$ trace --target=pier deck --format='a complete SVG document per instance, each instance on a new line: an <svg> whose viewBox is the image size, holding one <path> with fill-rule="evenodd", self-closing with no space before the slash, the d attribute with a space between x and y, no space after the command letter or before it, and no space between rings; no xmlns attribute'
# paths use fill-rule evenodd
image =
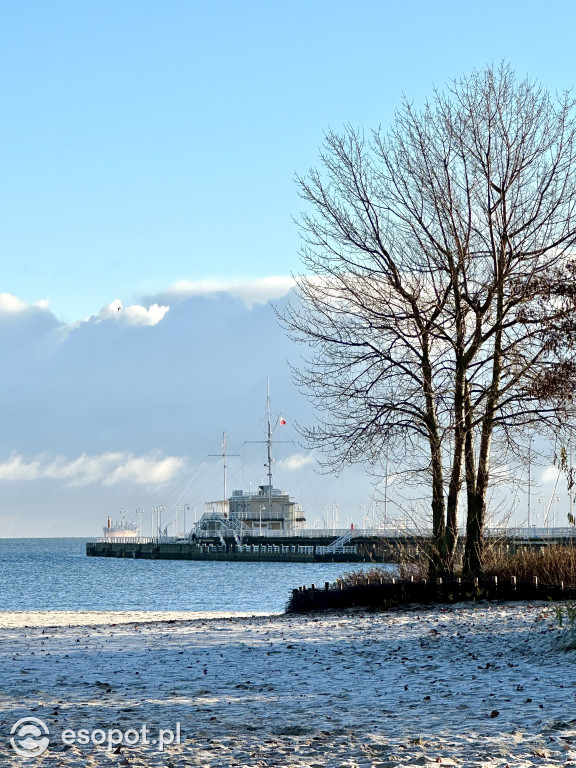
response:
<svg viewBox="0 0 576 768"><path fill-rule="evenodd" d="M295 562L346 562L391 563L417 555L420 548L426 548L430 538L427 533L407 530L368 529L327 531L314 529L306 531L269 531L239 538L222 536L177 538L152 538L100 539L86 543L87 556L143 559ZM573 545L576 541L576 531L573 527L549 529L491 529L486 533L497 549L511 553L522 549L540 549L551 544Z"/></svg>

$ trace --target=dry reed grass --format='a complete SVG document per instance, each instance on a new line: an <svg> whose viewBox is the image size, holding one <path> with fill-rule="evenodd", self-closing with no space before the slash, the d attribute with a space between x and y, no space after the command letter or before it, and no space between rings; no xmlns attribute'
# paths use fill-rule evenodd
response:
<svg viewBox="0 0 576 768"><path fill-rule="evenodd" d="M503 552L501 547L495 546L486 550L484 576L488 578L496 576L501 580L509 580L511 576L515 576L518 582L527 582L532 583L535 576L542 585L559 585L562 581L565 587L576 587L576 546L566 545L550 545L537 549L522 549L514 553ZM363 570L345 573L335 581L335 586L357 586L378 583L390 583L393 578L418 581L428 578L429 560L421 550L420 558L406 559L393 569L376 566ZM462 576L461 563L455 570L454 577Z"/></svg>
<svg viewBox="0 0 576 768"><path fill-rule="evenodd" d="M336 580L335 585L338 588L341 583L343 587L353 586L365 586L370 584L385 583L391 583L394 579L419 581L427 577L428 562L424 557L420 561L404 562L391 568L390 565L386 568L379 566L374 566L365 570L364 569L345 573Z"/></svg>
<svg viewBox="0 0 576 768"><path fill-rule="evenodd" d="M548 545L538 550L532 549L523 549L511 554L501 554L493 550L488 550L485 561L485 575L489 577L496 576L503 579L508 579L512 576L516 576L518 582L531 582L536 575L540 584L551 585L559 585L562 581L566 587L576 587L576 547L569 545Z"/></svg>

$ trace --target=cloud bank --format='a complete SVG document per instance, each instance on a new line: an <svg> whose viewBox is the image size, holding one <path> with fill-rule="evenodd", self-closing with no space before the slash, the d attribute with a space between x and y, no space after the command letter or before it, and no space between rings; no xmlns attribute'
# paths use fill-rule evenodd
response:
<svg viewBox="0 0 576 768"><path fill-rule="evenodd" d="M286 296L295 285L294 278L287 276L270 276L263 278L225 281L217 279L189 280L181 280L153 295L141 297L137 303L124 305L121 299L117 298L105 305L96 313L70 323L59 322L51 310L48 299L42 299L32 303L27 302L7 292L0 293L0 318L50 318L57 341L64 341L71 332L82 326L111 322L128 327L156 327L167 315L172 307L194 298L221 299L226 297L239 300L245 308L249 310Z"/></svg>
<svg viewBox="0 0 576 768"><path fill-rule="evenodd" d="M270 276L265 278L251 279L242 279L226 281L214 279L207 279L195 281L183 280L176 282L165 291L152 296L148 300L159 303L173 304L196 296L215 297L225 294L241 300L246 307L250 309L259 304L265 304L270 300L279 299L286 295L295 285L294 279L289 276Z"/></svg>
<svg viewBox="0 0 576 768"><path fill-rule="evenodd" d="M126 484L151 487L160 486L177 478L185 467L185 460L179 457L137 456L124 452L109 452L99 455L89 455L83 454L76 459L70 460L62 456L51 457L46 455L39 456L27 461L21 454L14 454L7 460L0 464L0 482L22 482L40 480L48 480L61 481L68 485L77 486L96 484L107 486Z"/></svg>

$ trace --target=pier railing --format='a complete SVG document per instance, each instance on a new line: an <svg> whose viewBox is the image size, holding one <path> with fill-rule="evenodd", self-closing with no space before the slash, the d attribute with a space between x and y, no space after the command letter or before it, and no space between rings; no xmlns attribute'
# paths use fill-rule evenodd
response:
<svg viewBox="0 0 576 768"><path fill-rule="evenodd" d="M427 528L382 526L367 528L325 528L280 530L252 528L249 532L244 531L245 536L269 538L322 538L331 537L340 538L373 537L396 538L420 538L424 539L432 537L432 528ZM486 529L485 535L490 538L527 539L576 538L576 527L550 528L538 528L532 527L495 527ZM195 531L197 537L214 537L214 532L205 531L199 532ZM459 537L465 537L466 531L465 527L461 527L459 531Z"/></svg>
<svg viewBox="0 0 576 768"><path fill-rule="evenodd" d="M392 527L383 526L370 528L346 528L274 530L270 529L243 531L242 537L284 539L303 538L310 539L333 538L337 540L345 537L348 542L356 538L417 539L431 538L432 531L424 528ZM496 539L521 541L572 540L576 543L576 527L546 528L533 527L500 527L488 528L485 533L486 537ZM159 537L100 537L92 541L101 542L132 543L184 543L194 539L190 536L163 536ZM228 531L202 531L194 530L195 539L210 539L228 534ZM459 533L461 537L465 537L465 529L461 529ZM238 532L230 530L230 535L240 536Z"/></svg>

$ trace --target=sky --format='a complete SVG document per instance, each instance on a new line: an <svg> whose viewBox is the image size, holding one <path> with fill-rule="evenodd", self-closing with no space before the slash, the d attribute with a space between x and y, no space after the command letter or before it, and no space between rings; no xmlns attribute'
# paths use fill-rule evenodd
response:
<svg viewBox="0 0 576 768"><path fill-rule="evenodd" d="M408 3L318 1L289 3L120 0L89 3L0 0L0 342L5 372L0 381L0 536L95 535L118 509L183 504L201 509L203 501L219 496L221 467L210 454L219 453L223 429L228 431L230 452L242 454L230 468L230 485L259 484L264 470L256 451L265 407L266 381L270 376L274 415L288 416L275 467L276 476L307 508L310 523L320 525L337 503L340 524L363 524L372 494L371 480L359 466L337 478L318 475L315 461L300 444L294 425L310 423L315 414L292 382L287 361L297 364L298 353L277 326L269 301L283 302L300 267L297 219L301 207L293 177L315 165L324 132L349 124L367 129L390 124L404 97L418 105L453 78L502 59L552 90L572 88L576 80L572 40L576 11L573 2ZM545 507L556 482L550 469L542 468L533 504Z"/></svg>

